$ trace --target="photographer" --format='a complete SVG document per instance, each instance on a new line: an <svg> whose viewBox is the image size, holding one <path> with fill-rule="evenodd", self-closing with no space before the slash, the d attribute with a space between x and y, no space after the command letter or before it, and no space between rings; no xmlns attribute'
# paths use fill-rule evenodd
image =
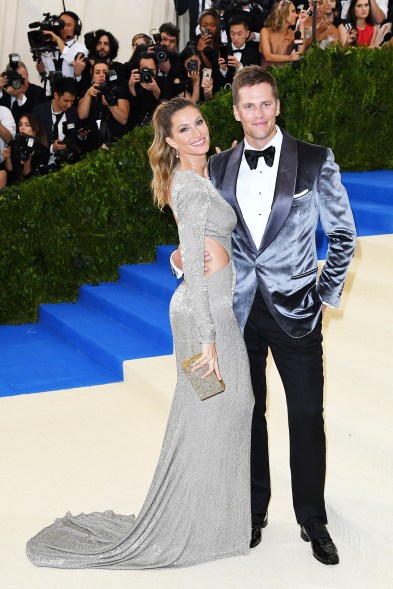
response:
<svg viewBox="0 0 393 589"><path fill-rule="evenodd" d="M29 113L21 116L17 123L18 134L2 152L5 162L5 167L8 177L8 184L14 183L31 178L34 173L41 165L47 166L50 154L47 144L47 140L45 130L43 126L35 115Z"/></svg>
<svg viewBox="0 0 393 589"><path fill-rule="evenodd" d="M124 64L115 60L117 56L119 48L119 43L112 33L103 29L99 29L90 33L86 33L84 37L86 46L89 52L88 55L88 60L85 60L85 65L89 60L93 64L99 61L101 62L105 62L109 65L109 69L115 71L118 77L117 82L127 88L127 83L124 68ZM85 66L84 72L91 69L86 67ZM75 66L75 73L79 69ZM91 80L89 78L89 85Z"/></svg>
<svg viewBox="0 0 393 589"><path fill-rule="evenodd" d="M162 89L161 91L162 78L157 78L158 64L155 54L148 51L143 51L147 46L138 46L135 52L135 58L132 59L133 67L129 80L129 90L131 95L130 104L131 105L129 122L130 128L147 123L151 118L162 97Z"/></svg>
<svg viewBox="0 0 393 589"><path fill-rule="evenodd" d="M233 80L235 73L244 66L251 65L259 65L260 61L260 54L253 44L249 42L250 32L248 19L239 14L232 17L229 23L229 32L231 41L229 45L220 47L220 55L219 62L222 79L222 84L231 84Z"/></svg>
<svg viewBox="0 0 393 589"><path fill-rule="evenodd" d="M274 3L274 0L263 0L263 2L250 2L247 0L232 0L229 6L224 9L223 16L228 37L229 39L229 23L232 18L236 16L241 16L247 20L249 25L250 35L248 41L252 43L255 49L259 50L260 32L264 24L265 19L269 13ZM228 2L223 3L219 1L219 4L228 4Z"/></svg>
<svg viewBox="0 0 393 589"><path fill-rule="evenodd" d="M82 29L82 24L79 18L74 12L69 11L65 11L60 14L60 20L65 24L60 30L60 34L50 30L43 30L43 32L53 43L57 48L50 51L42 52L40 56L41 60L37 62L36 67L41 74L45 74L45 80L51 76L55 71L62 73L64 77L74 77L79 78L84 68L84 58L88 53L87 49L84 44L77 41ZM51 92L49 84L46 84L46 94L50 96Z"/></svg>
<svg viewBox="0 0 393 589"><path fill-rule="evenodd" d="M64 123L73 123L78 130L81 126L74 103L77 93L77 83L73 78L65 77L57 80L53 88L53 100L33 107L33 112L42 123L45 129L51 154L49 164L54 164L57 156L63 151L67 150L67 145L62 141L64 138Z"/></svg>
<svg viewBox="0 0 393 589"><path fill-rule="evenodd" d="M201 86L202 58L200 53L193 44L189 44L180 54L180 67L174 79L172 88L174 96L181 96L190 99L197 103L206 100L212 99L213 80L211 78L205 82L204 87Z"/></svg>
<svg viewBox="0 0 393 589"><path fill-rule="evenodd" d="M0 189L7 185L7 173L4 168L4 161L3 150L15 135L16 127L15 122L12 115L10 110L6 107L0 105Z"/></svg>
<svg viewBox="0 0 393 589"><path fill-rule="evenodd" d="M89 127L92 127L93 131L92 135L97 138L96 148L105 143L107 147L113 140L121 137L128 131L127 124L130 108L127 92L124 88L110 81L109 66L106 61L97 61L94 65L92 71L92 83L83 96L79 101L77 112L80 120L87 121Z"/></svg>
<svg viewBox="0 0 393 589"><path fill-rule="evenodd" d="M0 76L0 105L5 106L10 109L16 122L23 113L31 112L32 107L45 101L46 99L43 89L39 86L29 82L28 72L24 63L19 60L19 55L15 54L10 54L10 63L6 70ZM11 56L15 56L16 61L12 63ZM16 78L15 74L20 77Z"/></svg>

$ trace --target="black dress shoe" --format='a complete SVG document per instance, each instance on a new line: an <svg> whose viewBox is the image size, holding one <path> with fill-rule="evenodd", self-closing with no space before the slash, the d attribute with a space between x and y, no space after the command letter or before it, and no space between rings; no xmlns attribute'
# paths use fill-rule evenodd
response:
<svg viewBox="0 0 393 589"><path fill-rule="evenodd" d="M266 515L261 524L257 523L252 523L251 539L250 544L250 548L254 548L255 547L261 542L262 536L262 528L266 527L268 523L268 519L267 515Z"/></svg>
<svg viewBox="0 0 393 589"><path fill-rule="evenodd" d="M339 564L339 558L337 549L330 536L324 524L318 521L314 521L302 526L300 534L302 539L307 542L311 542L313 555L318 560L324 564L331 565Z"/></svg>

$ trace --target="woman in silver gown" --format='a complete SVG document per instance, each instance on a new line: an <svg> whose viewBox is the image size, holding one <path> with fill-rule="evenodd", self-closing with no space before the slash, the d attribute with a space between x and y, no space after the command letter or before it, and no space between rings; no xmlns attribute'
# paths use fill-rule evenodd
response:
<svg viewBox="0 0 393 589"><path fill-rule="evenodd" d="M154 115L155 139L148 152L154 175L152 186L156 202L161 207L169 203L177 220L185 280L177 289L171 301L170 314L177 360L177 383L161 454L150 489L139 515L118 515L111 511L74 515L68 513L32 538L27 545L28 558L36 565L63 568L137 569L188 566L249 552L251 529L250 504L250 433L254 400L249 373L248 359L243 339L232 309L235 278L231 255L231 235L236 223L236 215L206 177L206 154L209 148L208 128L194 102L181 98L176 98L159 106ZM207 373L214 372L226 382L225 391L204 401L200 400L181 367L181 361L203 351L194 368L203 366ZM204 248L209 250L212 259L204 265Z"/></svg>

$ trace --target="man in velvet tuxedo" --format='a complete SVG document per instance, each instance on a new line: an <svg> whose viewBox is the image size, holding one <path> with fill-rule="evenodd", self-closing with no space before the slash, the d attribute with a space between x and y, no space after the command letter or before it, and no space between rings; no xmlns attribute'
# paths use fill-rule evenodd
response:
<svg viewBox="0 0 393 589"><path fill-rule="evenodd" d="M296 140L275 124L280 108L274 77L258 66L252 65L237 71L232 87L235 118L242 123L245 139L236 147L215 155L209 161L209 176L217 189L236 211L239 220L233 235L233 257L237 274L234 309L244 334L249 356L252 382L256 401L253 419L251 461L252 548L261 541L261 530L267 523L267 512L270 495L268 444L266 421L266 358L270 348L284 386L288 409L293 504L303 540L310 541L314 556L325 564L337 564L339 560L336 548L326 528L327 521L324 498L326 454L323 412L322 314L326 306L338 307L348 267L355 248L355 227L347 195L330 149ZM319 280L315 236L318 218L329 240L329 248Z"/></svg>

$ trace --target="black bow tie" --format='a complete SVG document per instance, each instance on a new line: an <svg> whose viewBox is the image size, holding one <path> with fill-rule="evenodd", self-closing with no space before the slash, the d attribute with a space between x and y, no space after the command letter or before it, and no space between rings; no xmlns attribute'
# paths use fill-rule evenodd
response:
<svg viewBox="0 0 393 589"><path fill-rule="evenodd" d="M265 162L267 166L272 167L274 161L275 151L275 146L271 146L263 150L259 151L257 150L253 150L245 149L244 152L246 160L251 170L256 169L258 164L258 160L261 156L265 158Z"/></svg>

